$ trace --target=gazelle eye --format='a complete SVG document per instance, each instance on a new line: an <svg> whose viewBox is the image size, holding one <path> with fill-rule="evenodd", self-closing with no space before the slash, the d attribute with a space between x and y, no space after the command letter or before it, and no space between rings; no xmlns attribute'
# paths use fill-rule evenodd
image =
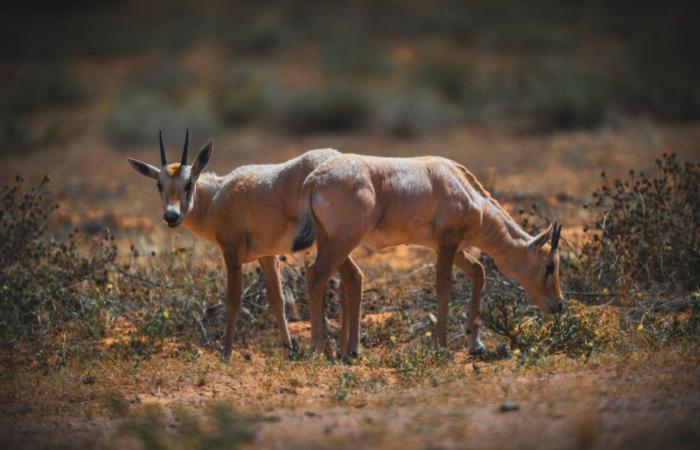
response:
<svg viewBox="0 0 700 450"><path fill-rule="evenodd" d="M555 267L554 262L548 262L546 266L545 276L553 275Z"/></svg>

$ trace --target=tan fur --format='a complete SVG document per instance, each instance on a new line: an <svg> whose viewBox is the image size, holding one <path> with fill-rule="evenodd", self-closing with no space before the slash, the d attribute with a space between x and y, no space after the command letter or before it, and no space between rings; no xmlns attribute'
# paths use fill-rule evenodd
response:
<svg viewBox="0 0 700 450"><path fill-rule="evenodd" d="M176 213L179 219L170 226L181 225L196 235L213 243L221 249L227 269L226 303L227 307L227 326L223 354L226 359L230 356L236 319L240 309L242 286L242 264L257 260L263 270L268 301L276 318L281 342L289 348L293 345L286 322L277 255L289 253L293 236L299 217L299 197L302 185L307 175L323 162L341 153L332 149L311 150L285 163L241 166L224 176L208 173L199 173L210 157L212 146L211 141L198 154L193 165L182 166L177 162L158 169L141 161L129 160L133 167L143 175L158 179L164 212ZM191 193L186 190L193 180L195 185Z"/></svg>
<svg viewBox="0 0 700 450"><path fill-rule="evenodd" d="M562 301L558 278L558 256L542 247L551 233L551 227L539 236L537 243L501 207L466 168L452 161L437 157L405 158L387 158L345 154L326 161L310 174L304 184L302 206L312 214L316 232L317 258L308 273L312 334L315 345L322 346L325 338L320 325L325 282L353 249L362 242L378 247L406 244L415 244L435 249L438 254L436 287L438 300L438 316L437 335L440 344L446 345L447 307L451 291L451 266L456 263L471 279L474 286L467 329L471 351L478 351L481 344L478 340L478 307L479 295L484 282L483 267L465 249L472 246L482 249L494 259L502 272L521 283L535 304L547 311L561 309ZM359 331L351 326L347 352L357 352ZM348 306L352 324L360 326L352 317L359 315L360 297L354 297ZM557 264L554 276L545 277L545 264L553 259Z"/></svg>
<svg viewBox="0 0 700 450"><path fill-rule="evenodd" d="M173 163L169 164L165 167L167 176L171 177L175 177L179 176L181 171L182 167L180 163Z"/></svg>

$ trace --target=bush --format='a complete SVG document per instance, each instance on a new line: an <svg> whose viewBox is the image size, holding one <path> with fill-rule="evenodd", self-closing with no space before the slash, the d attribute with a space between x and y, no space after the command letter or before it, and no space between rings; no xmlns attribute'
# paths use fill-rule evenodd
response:
<svg viewBox="0 0 700 450"><path fill-rule="evenodd" d="M107 119L104 127L104 131L109 141L114 145L120 148L143 145L155 145L157 130L163 130L165 136L177 136L181 140L186 127L198 139L206 139L215 134L219 127L214 111L207 101L176 102L161 94L148 91L137 90L128 92L119 99Z"/></svg>
<svg viewBox="0 0 700 450"><path fill-rule="evenodd" d="M291 93L282 107L281 118L283 127L289 131L297 133L304 133L324 131L348 131L356 129L366 124L370 111L369 95L362 89L356 86L348 84L336 84L328 87L317 89L304 89Z"/></svg>
<svg viewBox="0 0 700 450"><path fill-rule="evenodd" d="M656 159L656 170L650 175L631 171L627 180L615 179L611 183L603 172L604 185L593 192L595 215L594 234L590 242L586 243L581 252L581 267L585 269L585 277L590 285L602 287L626 289L637 286L647 288L658 282L667 288L692 290L700 287L700 189L700 164L687 162L683 164L679 163L674 155L663 154L662 159Z"/></svg>
<svg viewBox="0 0 700 450"><path fill-rule="evenodd" d="M29 72L12 85L7 88L0 99L0 106L3 112L14 114L23 114L32 112L44 107L75 102L84 99L87 93L84 85L67 66L60 66L48 65Z"/></svg>
<svg viewBox="0 0 700 450"><path fill-rule="evenodd" d="M162 61L147 66L138 71L128 79L125 91L128 93L132 91L136 93L141 92L150 92L164 96L174 101L182 100L185 96L185 92L193 88L197 80L194 74L176 65L166 61Z"/></svg>
<svg viewBox="0 0 700 450"><path fill-rule="evenodd" d="M525 108L533 114L538 126L546 130L557 129L591 128L604 123L606 109L609 99L609 89L607 80L602 74L576 65L565 65L548 66L544 67L535 73L527 94Z"/></svg>
<svg viewBox="0 0 700 450"><path fill-rule="evenodd" d="M645 29L638 38L627 44L627 53L629 64L629 73L620 87L620 91L632 111L648 111L660 119L689 121L700 118L700 87L697 82L700 77L700 64L696 55L700 52L699 35L697 29L689 23L684 26L676 25L674 20L669 22L674 29L655 32Z"/></svg>
<svg viewBox="0 0 700 450"><path fill-rule="evenodd" d="M48 107L72 103L85 99L87 95L87 90L81 81L66 66L47 65L27 73L17 81L4 89L0 98L0 154L15 152L33 147L55 139L55 120L50 120L48 124L36 125L32 123L32 114Z"/></svg>
<svg viewBox="0 0 700 450"><path fill-rule="evenodd" d="M217 111L223 122L233 125L238 125L258 118L270 110L270 98L273 88L271 83L265 74L256 72L240 72L235 74L227 80L216 95L216 105Z"/></svg>
<svg viewBox="0 0 700 450"><path fill-rule="evenodd" d="M232 27L228 23L217 37L222 38L225 44L235 52L246 55L257 56L268 56L272 55L283 47L285 43L290 41L293 37L293 33L281 22L275 18L269 17L238 27L236 26Z"/></svg>
<svg viewBox="0 0 700 450"><path fill-rule="evenodd" d="M356 33L349 36L343 35L337 36L330 40L322 40L320 59L323 68L333 74L344 76L352 75L369 76L385 74L392 70L391 62L378 50L376 42L370 42L365 39L358 38Z"/></svg>
<svg viewBox="0 0 700 450"><path fill-rule="evenodd" d="M432 92L418 89L420 90L406 90L396 91L383 97L381 103L377 107L377 122L379 127L386 132L402 137L409 137L437 131L446 127L454 121L453 113L440 97Z"/></svg>
<svg viewBox="0 0 700 450"><path fill-rule="evenodd" d="M113 237L106 231L102 239L91 239L72 233L66 241L59 241L48 231L49 217L56 207L46 197L47 177L36 186L28 189L24 187L20 177L13 187L5 186L0 192L1 211L0 216L0 313L2 318L0 332L5 346L19 339L53 333L75 319L93 336L101 335L106 325L106 304L110 302L107 267L116 259L116 247L113 242Z"/></svg>
<svg viewBox="0 0 700 450"><path fill-rule="evenodd" d="M446 99L458 105L464 104L468 100L472 102L479 96L473 69L467 65L443 59L426 61L419 70L419 78L422 83L436 91Z"/></svg>

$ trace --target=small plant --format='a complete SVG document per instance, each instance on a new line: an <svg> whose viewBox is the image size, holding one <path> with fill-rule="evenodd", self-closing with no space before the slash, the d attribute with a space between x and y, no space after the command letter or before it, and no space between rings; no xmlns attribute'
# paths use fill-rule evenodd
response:
<svg viewBox="0 0 700 450"><path fill-rule="evenodd" d="M407 379L416 379L423 378L431 369L443 367L449 362L449 356L447 352L444 348L435 348L431 346L418 344L417 346L409 347L404 346L388 357L388 366L396 370L398 374Z"/></svg>
<svg viewBox="0 0 700 450"><path fill-rule="evenodd" d="M545 318L535 306L522 304L511 304L501 299L492 299L486 302L482 317L484 324L495 333L508 338L514 355L532 361L544 356L561 353L573 358L582 357L589 358L594 351L605 348L610 338L604 331L604 324L597 313L585 309L582 305L573 303L562 313L550 318Z"/></svg>

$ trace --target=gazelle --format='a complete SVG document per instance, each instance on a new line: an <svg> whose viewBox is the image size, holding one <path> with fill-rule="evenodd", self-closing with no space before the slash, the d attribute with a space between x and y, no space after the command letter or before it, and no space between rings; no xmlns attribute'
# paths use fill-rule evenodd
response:
<svg viewBox="0 0 700 450"><path fill-rule="evenodd" d="M165 222L171 227L182 226L194 234L218 246L222 250L227 272L226 305L227 324L223 353L224 360L230 357L235 326L241 302L242 276L241 265L257 259L263 271L268 301L277 323L280 340L285 347L292 348L293 343L288 330L284 307L277 254L288 254L299 216L299 199L302 183L309 173L324 161L340 154L334 149L311 150L285 163L241 166L224 176L202 172L212 157L213 142L209 141L198 153L192 165L188 165L189 132L187 130L180 163L167 163L161 131L159 135L161 164L160 168L138 160L127 158L132 167L143 175L157 180L157 186L161 196Z"/></svg>
<svg viewBox="0 0 700 450"><path fill-rule="evenodd" d="M328 160L315 169L304 182L300 205L302 216L293 244L294 251L306 248L316 241L317 255L314 263L307 273L313 344L318 348L324 345L325 338L322 326L324 291L329 276L338 269L354 274L347 278L354 284L348 291L349 329L349 337L342 338L340 352L354 356L358 353L362 274L354 263L347 267L349 253L362 242L377 248L411 243L437 250L436 283L438 307L437 337L440 345L447 345L447 314L452 285L452 265L457 265L471 279L473 286L466 332L469 352L477 353L485 349L479 338L478 320L480 295L485 281L484 267L465 250L468 246L478 247L493 258L501 271L521 284L532 301L544 311L554 313L562 310L564 302L559 283L559 258L557 249L561 226L552 225L534 237L526 233L487 192L472 173L456 162L439 157L389 158L344 154Z"/></svg>

